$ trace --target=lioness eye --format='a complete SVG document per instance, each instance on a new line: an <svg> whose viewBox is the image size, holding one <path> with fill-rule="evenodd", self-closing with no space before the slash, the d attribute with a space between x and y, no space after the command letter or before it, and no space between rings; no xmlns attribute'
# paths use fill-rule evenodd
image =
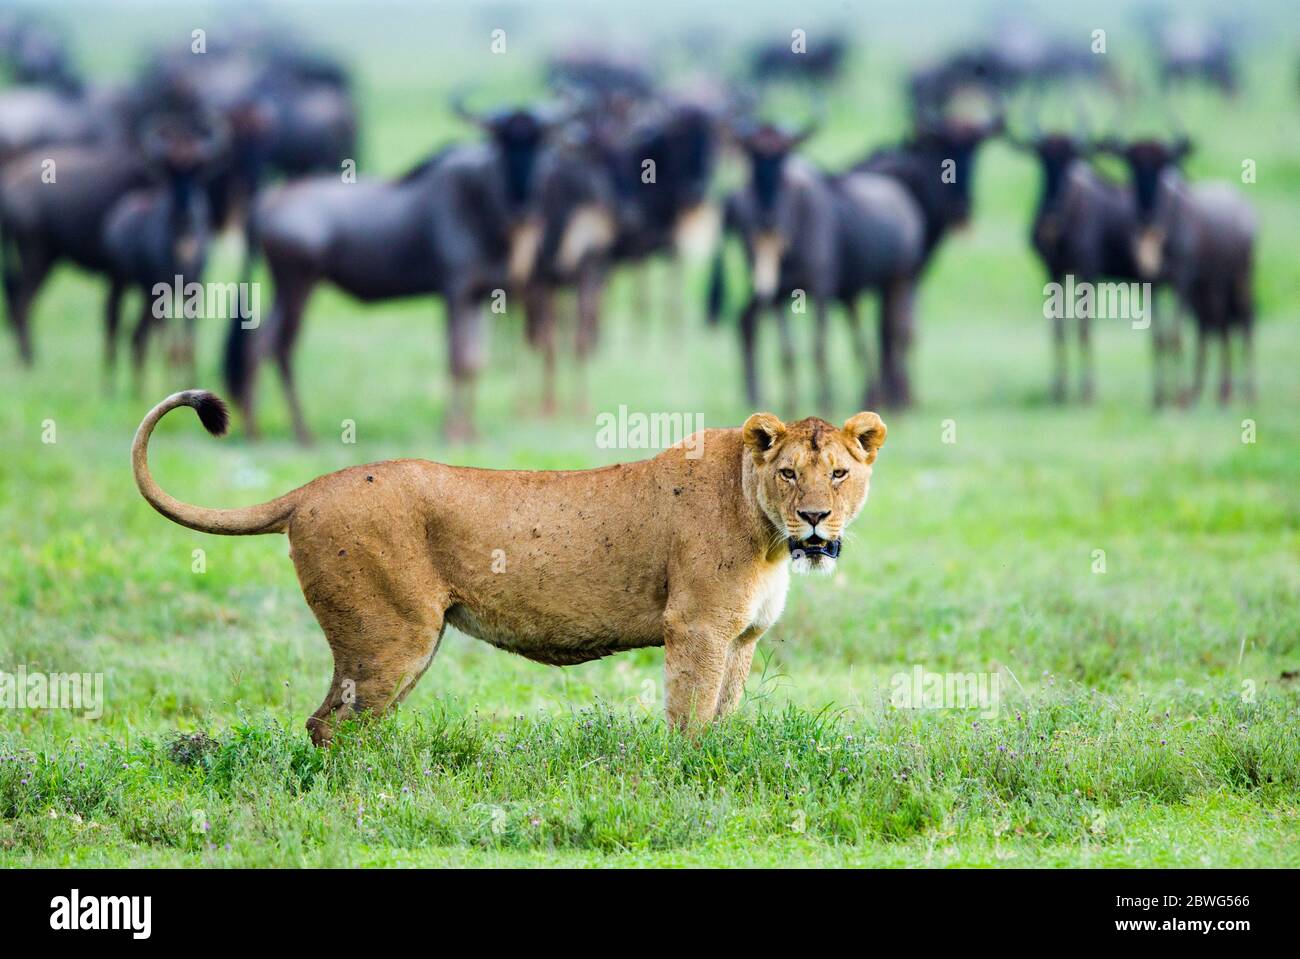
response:
<svg viewBox="0 0 1300 959"><path fill-rule="evenodd" d="M788 468L784 468L779 471L779 475L784 479L790 481L794 481L796 477L795 471Z"/></svg>
<svg viewBox="0 0 1300 959"><path fill-rule="evenodd" d="M841 468L836 468L832 473L832 479L840 479L844 478L847 474L848 470Z"/></svg>

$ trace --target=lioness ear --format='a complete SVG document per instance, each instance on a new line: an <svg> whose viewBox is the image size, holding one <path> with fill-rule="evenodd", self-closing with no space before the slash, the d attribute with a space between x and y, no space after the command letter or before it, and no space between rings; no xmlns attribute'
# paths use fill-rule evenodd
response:
<svg viewBox="0 0 1300 959"><path fill-rule="evenodd" d="M855 445L862 450L867 463L873 462L878 450L886 439L887 428L879 416L873 412L861 412L846 420L843 429L851 445Z"/></svg>
<svg viewBox="0 0 1300 959"><path fill-rule="evenodd" d="M772 413L755 413L748 418L742 428L743 442L755 459L761 461L768 451L778 443L785 432L785 425Z"/></svg>

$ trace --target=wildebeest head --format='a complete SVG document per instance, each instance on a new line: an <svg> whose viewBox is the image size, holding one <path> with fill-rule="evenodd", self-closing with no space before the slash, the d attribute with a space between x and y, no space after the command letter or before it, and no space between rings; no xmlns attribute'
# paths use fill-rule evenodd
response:
<svg viewBox="0 0 1300 959"><path fill-rule="evenodd" d="M965 224L969 220L972 206L971 196L977 150L985 140L1001 132L1004 126L999 114L990 120L975 120L959 117L948 117L923 123L917 131L911 147L915 152L936 165L925 174L922 192L930 198L926 204L927 220L935 219L940 227Z"/></svg>
<svg viewBox="0 0 1300 959"><path fill-rule="evenodd" d="M769 123L765 123L743 134L740 140L749 160L751 172L749 189L757 216L759 230L776 230L786 162L792 152L815 132L815 127L811 125L792 135Z"/></svg>
<svg viewBox="0 0 1300 959"><path fill-rule="evenodd" d="M779 281L781 260L797 237L792 236L790 204L783 202L786 189L786 166L791 153L815 132L815 123L811 123L798 133L790 134L767 122L743 134L739 139L750 161L751 177L748 189L753 218L747 243L750 249L752 286L756 296L765 301L775 295Z"/></svg>
<svg viewBox="0 0 1300 959"><path fill-rule="evenodd" d="M1186 137L1180 135L1170 140L1149 137L1125 143L1109 139L1103 143L1103 149L1121 158L1129 169L1135 207L1137 232L1133 242L1133 256L1143 277L1156 277L1161 271L1165 258L1165 244L1169 234L1168 212L1161 187L1167 172L1175 169L1192 150L1192 142Z"/></svg>
<svg viewBox="0 0 1300 959"><path fill-rule="evenodd" d="M1039 207L1046 208L1056 203L1060 197L1066 180L1066 175L1074 163L1090 155L1094 149L1092 144L1079 136L1063 132L1035 132L1024 136L1007 133L1006 140L1014 148L1032 154L1038 162L1042 175L1042 193Z"/></svg>
<svg viewBox="0 0 1300 959"><path fill-rule="evenodd" d="M1129 169L1139 223L1148 224L1158 217L1160 201L1160 182L1165 171L1178 165L1192 151L1192 143L1186 136L1180 136L1168 141L1152 137L1137 140L1124 144L1113 140L1105 141L1104 149L1120 157Z"/></svg>
<svg viewBox="0 0 1300 959"><path fill-rule="evenodd" d="M149 121L142 130L140 146L147 160L160 172L168 193L168 230L174 246L173 253L177 264L191 265L202 255L209 223L209 207L202 186L222 160L228 141L226 129L223 124L210 118L198 119L190 117L162 116Z"/></svg>
<svg viewBox="0 0 1300 959"><path fill-rule="evenodd" d="M508 213L513 218L522 218L528 214L534 197L533 182L537 159L554 121L543 116L541 111L524 108L507 108L482 115L472 113L457 99L455 106L459 116L483 129L497 153L503 178Z"/></svg>

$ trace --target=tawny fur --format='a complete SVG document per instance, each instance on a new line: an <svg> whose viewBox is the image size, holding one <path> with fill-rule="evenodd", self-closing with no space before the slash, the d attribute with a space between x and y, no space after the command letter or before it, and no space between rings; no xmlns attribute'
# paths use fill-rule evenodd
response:
<svg viewBox="0 0 1300 959"><path fill-rule="evenodd" d="M167 398L145 417L133 442L133 467L139 491L161 514L191 529L228 535L285 532L303 593L333 650L335 669L328 695L306 724L316 744L328 743L338 722L354 714L379 714L406 696L430 664L447 623L470 635L542 663L568 666L636 647L665 646L666 712L672 725L691 728L729 712L741 698L757 640L782 613L791 565L789 539L803 540L813 531L799 511L830 512L815 530L821 538L836 540L866 502L873 462L887 430L875 413L859 413L840 428L813 417L787 426L770 413L754 414L741 429L711 429L648 460L584 471L521 471L474 469L408 459L349 468L323 476L271 502L240 509L207 509L183 503L160 490L147 469L147 440L160 417L178 406L193 406L214 433L225 424L221 401L206 391L186 391ZM817 557L795 560L801 567L826 569L834 560Z"/></svg>

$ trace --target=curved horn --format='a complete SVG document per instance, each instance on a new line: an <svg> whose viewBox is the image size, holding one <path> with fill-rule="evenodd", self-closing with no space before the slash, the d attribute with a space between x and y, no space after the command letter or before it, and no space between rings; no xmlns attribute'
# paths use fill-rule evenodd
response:
<svg viewBox="0 0 1300 959"><path fill-rule="evenodd" d="M462 89L453 93L451 97L452 110L457 117L472 125L482 127L486 125L484 118L472 112L466 105L467 91Z"/></svg>

